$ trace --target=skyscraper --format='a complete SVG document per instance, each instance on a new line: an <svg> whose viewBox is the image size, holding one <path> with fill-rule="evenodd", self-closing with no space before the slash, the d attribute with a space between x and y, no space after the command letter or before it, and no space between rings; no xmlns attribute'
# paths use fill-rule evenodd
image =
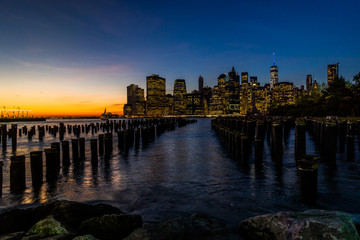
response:
<svg viewBox="0 0 360 240"><path fill-rule="evenodd" d="M127 103L124 107L124 114L128 116L143 116L145 113L145 106L144 89L139 88L138 85L137 85L132 84L127 87Z"/></svg>
<svg viewBox="0 0 360 240"><path fill-rule="evenodd" d="M310 74L306 76L306 91L309 92L310 92L310 91L312 87L312 74L311 76Z"/></svg>
<svg viewBox="0 0 360 240"><path fill-rule="evenodd" d="M186 114L186 96L187 92L186 87L186 83L184 79L176 79L174 85L173 95L174 101L174 112L177 116L178 115Z"/></svg>
<svg viewBox="0 0 360 240"><path fill-rule="evenodd" d="M332 64L328 65L327 70L327 84L329 85L334 82L335 78L338 78L339 76L339 63L335 64Z"/></svg>
<svg viewBox="0 0 360 240"><path fill-rule="evenodd" d="M253 85L257 83L257 76L250 76L250 85Z"/></svg>
<svg viewBox="0 0 360 240"><path fill-rule="evenodd" d="M159 116L164 115L165 111L165 107L167 106L167 102L165 97L166 89L166 80L158 75L154 74L151 75L146 77L147 89L147 115L154 116Z"/></svg>
<svg viewBox="0 0 360 240"><path fill-rule="evenodd" d="M200 89L198 89L200 93L202 93L204 82L203 78L200 74L198 81L198 88Z"/></svg>
<svg viewBox="0 0 360 240"><path fill-rule="evenodd" d="M242 72L241 75L241 84L248 83L248 72Z"/></svg>
<svg viewBox="0 0 360 240"><path fill-rule="evenodd" d="M273 53L273 66L271 66L270 71L270 88L271 90L275 87L273 86L278 83L278 68L275 64L275 53Z"/></svg>

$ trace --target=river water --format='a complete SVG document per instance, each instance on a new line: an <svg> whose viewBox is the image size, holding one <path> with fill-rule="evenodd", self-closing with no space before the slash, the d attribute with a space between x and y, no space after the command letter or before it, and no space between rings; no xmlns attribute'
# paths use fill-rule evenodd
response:
<svg viewBox="0 0 360 240"><path fill-rule="evenodd" d="M39 142L37 134L30 142L26 135L18 138L17 155L26 154L26 191L22 194L10 194L9 174L10 156L14 154L11 149L11 139L5 152L0 151L0 160L4 161L3 196L0 200L0 210L12 206L23 206L34 203L42 203L52 199L63 199L91 203L108 203L128 213L140 214L145 222L155 222L174 217L188 215L195 212L202 213L221 220L231 226L236 226L241 220L254 215L286 210L304 210L308 208L299 202L299 182L294 157L294 128L284 143L283 167L275 167L270 155L270 146L265 137L263 165L255 166L253 156L249 160L249 164L244 165L232 159L221 144L210 124L210 119L198 119L198 122L172 131L167 131L145 146L140 145L139 149L131 148L127 154L117 149L117 135L114 135L114 150L109 160L104 160L101 156L97 167L93 167L90 162L90 139L98 136L82 133L80 137L86 137L86 159L79 169L71 165L68 173L61 173L54 187L44 182L40 190L36 191L32 188L29 155L30 151L42 150L60 139L46 134L44 141ZM356 135L355 146L355 162L345 162L345 154L338 154L337 170L329 169L325 163L319 164L318 191L318 208L345 211L352 213L360 213L360 159L358 138ZM51 120L46 122L18 123L18 129L25 125L58 125L60 121L66 124L80 124L101 122L99 120ZM318 154L312 138L307 135L307 154ZM66 133L65 141L75 137Z"/></svg>

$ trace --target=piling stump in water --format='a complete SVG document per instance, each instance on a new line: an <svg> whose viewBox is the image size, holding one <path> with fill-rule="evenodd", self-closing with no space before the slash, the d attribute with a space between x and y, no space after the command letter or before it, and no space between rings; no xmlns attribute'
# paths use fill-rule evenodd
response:
<svg viewBox="0 0 360 240"><path fill-rule="evenodd" d="M1 136L2 140L2 145L3 151L5 151L7 146L7 125L5 124L1 124L1 132L2 138Z"/></svg>
<svg viewBox="0 0 360 240"><path fill-rule="evenodd" d="M84 160L85 158L85 138L79 138L79 151L80 149L79 158L80 160Z"/></svg>
<svg viewBox="0 0 360 240"><path fill-rule="evenodd" d="M72 151L73 163L75 163L79 161L79 140L77 139L73 139L71 140L72 144Z"/></svg>
<svg viewBox="0 0 360 240"><path fill-rule="evenodd" d="M25 167L25 155L20 155L18 156L11 156L10 161L10 191L13 193L19 193L26 189Z"/></svg>
<svg viewBox="0 0 360 240"><path fill-rule="evenodd" d="M346 150L347 161L354 161L354 153L355 155L354 147L355 143L354 145L354 135L347 135L346 138L347 152Z"/></svg>
<svg viewBox="0 0 360 240"><path fill-rule="evenodd" d="M11 124L11 130L12 146L12 151L15 152L17 147L17 124Z"/></svg>
<svg viewBox="0 0 360 240"><path fill-rule="evenodd" d="M104 136L103 134L99 134L98 136L99 140L99 155L104 155Z"/></svg>
<svg viewBox="0 0 360 240"><path fill-rule="evenodd" d="M60 163L60 143L58 142L53 142L55 143L51 143L51 148L55 150L55 155L56 167L57 173L59 173L61 164Z"/></svg>
<svg viewBox="0 0 360 240"><path fill-rule="evenodd" d="M313 206L316 205L317 199L317 187L318 165L318 160L316 156L313 156L309 155L307 156L306 156L302 159L298 161L298 172L299 174L300 186L301 202L307 205Z"/></svg>
<svg viewBox="0 0 360 240"><path fill-rule="evenodd" d="M31 167L32 185L35 187L40 187L43 182L43 162L42 151L32 151L34 152L30 152L30 163Z"/></svg>
<svg viewBox="0 0 360 240"><path fill-rule="evenodd" d="M295 158L298 159L302 158L306 153L306 147L305 128L305 123L303 122L297 122L295 128Z"/></svg>
<svg viewBox="0 0 360 240"><path fill-rule="evenodd" d="M97 146L97 139L92 139L90 140L91 150L91 160L92 164L97 163L98 159Z"/></svg>
<svg viewBox="0 0 360 240"><path fill-rule="evenodd" d="M105 152L105 156L110 156L112 151L112 133L105 133L104 138Z"/></svg>
<svg viewBox="0 0 360 240"><path fill-rule="evenodd" d="M4 166L3 161L0 161L0 199L2 196L2 191L3 177L3 164Z"/></svg>
<svg viewBox="0 0 360 240"><path fill-rule="evenodd" d="M323 155L325 156L327 163L334 167L336 166L336 160L337 140L337 128L336 123L331 122L327 122L325 126L325 135L323 141L324 139L324 145L322 149Z"/></svg>
<svg viewBox="0 0 360 240"><path fill-rule="evenodd" d="M52 148L46 148L44 149L46 160L46 181L48 182L52 182L56 180L57 178L57 170L56 153L56 149Z"/></svg>
<svg viewBox="0 0 360 240"><path fill-rule="evenodd" d="M273 123L272 126L272 155L274 160L277 165L281 165L282 163L282 154L283 150L282 139L283 141L282 132L282 125L279 123Z"/></svg>
<svg viewBox="0 0 360 240"><path fill-rule="evenodd" d="M62 146L62 165L64 166L68 166L70 163L69 146L69 141L63 141L61 142Z"/></svg>

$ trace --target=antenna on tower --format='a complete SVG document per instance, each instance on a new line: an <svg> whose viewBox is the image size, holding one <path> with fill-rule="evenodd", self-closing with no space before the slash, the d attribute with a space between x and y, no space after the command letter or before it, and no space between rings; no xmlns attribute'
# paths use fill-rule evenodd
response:
<svg viewBox="0 0 360 240"><path fill-rule="evenodd" d="M273 66L275 66L275 53L273 51Z"/></svg>

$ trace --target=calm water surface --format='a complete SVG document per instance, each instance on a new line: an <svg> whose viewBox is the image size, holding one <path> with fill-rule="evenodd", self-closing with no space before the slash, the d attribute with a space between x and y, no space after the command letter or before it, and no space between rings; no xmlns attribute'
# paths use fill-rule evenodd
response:
<svg viewBox="0 0 360 240"><path fill-rule="evenodd" d="M139 149L131 148L128 153L120 152L117 148L117 136L114 135L114 151L110 159L106 161L100 157L98 167L92 167L90 161L90 139L98 137L90 133L80 135L86 138L86 150L87 158L82 166L76 169L71 166L67 174L62 172L55 186L48 186L45 181L39 191L34 191L31 186L31 177L29 159L29 152L43 149L60 140L47 134L43 142L39 142L37 134L30 142L26 136L18 137L18 148L16 154L26 154L27 188L23 194L10 194L9 179L9 160L12 153L10 139L6 153L1 151L0 157L4 162L3 196L0 200L0 209L12 206L46 202L50 199L63 199L93 203L101 202L111 204L129 213L141 214L145 222L154 222L198 212L218 218L231 226L235 226L246 217L283 210L303 210L308 208L299 202L298 179L294 157L294 128L284 143L284 155L282 168L275 168L270 156L270 145L265 141L263 165L255 167L253 158L245 165L231 159L210 126L210 119L198 119L197 123L178 128L174 131L164 133L145 146L140 145ZM329 170L325 164L320 163L318 185L319 208L345 211L353 213L360 213L360 160L358 136L356 139L355 163L346 163L344 154L338 154L338 170ZM311 137L307 136L307 154L318 154ZM58 119L45 122L33 123L19 123L17 127L49 124L60 124ZM65 124L82 124L101 121L97 120L61 120ZM75 138L66 134L65 140Z"/></svg>

